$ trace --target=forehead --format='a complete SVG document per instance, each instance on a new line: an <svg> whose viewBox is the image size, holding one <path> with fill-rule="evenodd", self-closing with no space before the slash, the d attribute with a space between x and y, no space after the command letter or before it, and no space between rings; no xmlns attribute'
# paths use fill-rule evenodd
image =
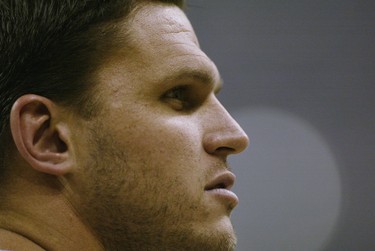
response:
<svg viewBox="0 0 375 251"><path fill-rule="evenodd" d="M132 75L142 75L143 80L148 80L153 81L165 77L164 75L180 72L186 76L191 71L195 76L200 75L208 76L214 83L220 83L220 78L215 65L200 48L199 44L193 29L189 21L183 11L178 7L170 4L156 3L148 3L139 5L119 31L127 35L127 45L123 50L116 54L118 67L126 67L132 70Z"/></svg>
<svg viewBox="0 0 375 251"><path fill-rule="evenodd" d="M163 3L147 3L139 6L134 12L130 24L133 35L147 43L151 35L153 39L159 40L158 39L162 40L167 37L173 41L173 38L181 39L185 39L186 42L191 42L198 46L198 41L191 25L184 12L176 6Z"/></svg>

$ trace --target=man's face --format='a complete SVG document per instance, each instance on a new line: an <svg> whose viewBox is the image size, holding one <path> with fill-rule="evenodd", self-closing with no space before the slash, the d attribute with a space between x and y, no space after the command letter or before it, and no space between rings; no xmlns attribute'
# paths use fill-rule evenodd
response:
<svg viewBox="0 0 375 251"><path fill-rule="evenodd" d="M233 250L235 243L235 235L229 218L231 211L237 204L237 197L228 191L234 180L226 165L226 158L229 154L241 152L248 144L247 136L217 100L215 93L220 87L220 78L214 63L200 50L196 37L188 20L179 8L167 5L149 3L139 9L129 23L130 27L130 44L115 52L98 72L99 92L104 105L101 114L87 123L87 128L86 143L81 143L79 157L81 162L70 182L71 189L76 194L72 202L76 209L103 241L109 250Z"/></svg>

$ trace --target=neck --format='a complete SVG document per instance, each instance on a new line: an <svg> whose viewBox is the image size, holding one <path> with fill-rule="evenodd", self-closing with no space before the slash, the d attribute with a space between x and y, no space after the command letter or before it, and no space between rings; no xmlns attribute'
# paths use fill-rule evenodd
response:
<svg viewBox="0 0 375 251"><path fill-rule="evenodd" d="M0 210L0 249L27 250L33 251L42 250L91 250L96 251L103 250L102 246L97 240L88 227L85 225L74 211L64 195L64 188L58 182L56 177L45 175L35 174L32 176L17 176L11 177L12 184L7 184L2 191Z"/></svg>

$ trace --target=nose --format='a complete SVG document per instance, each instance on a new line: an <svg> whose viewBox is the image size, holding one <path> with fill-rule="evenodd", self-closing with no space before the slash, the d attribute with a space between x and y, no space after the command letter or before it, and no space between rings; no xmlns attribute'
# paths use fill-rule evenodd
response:
<svg viewBox="0 0 375 251"><path fill-rule="evenodd" d="M206 125L203 140L203 145L206 152L210 154L220 155L225 157L231 154L236 154L241 152L246 149L249 144L249 138L240 126L232 117L217 99L215 98L214 104L211 106L210 110L206 113L207 117Z"/></svg>

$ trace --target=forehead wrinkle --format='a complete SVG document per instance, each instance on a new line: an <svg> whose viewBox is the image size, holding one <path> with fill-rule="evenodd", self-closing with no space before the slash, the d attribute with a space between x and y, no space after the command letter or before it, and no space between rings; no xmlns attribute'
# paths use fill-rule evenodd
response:
<svg viewBox="0 0 375 251"><path fill-rule="evenodd" d="M186 27L179 27L182 29L171 28L173 27L165 27L166 25L161 24L160 30L156 33L152 28L150 33L141 35L144 40L145 44L148 44L152 48L156 48L159 44L164 46L166 42L170 42L170 46L176 46L180 45L189 46L187 45L193 46L200 47L198 40L193 30L190 30Z"/></svg>
<svg viewBox="0 0 375 251"><path fill-rule="evenodd" d="M186 38L190 40L196 44L199 44L193 29L190 23L185 14L181 9L176 6L171 6L160 3L152 3L142 4L140 8L138 8L134 15L132 19L131 26L136 29L132 30L138 37L147 41L147 39L151 34L155 36L154 39L158 39L163 40L168 34L173 37L168 39L173 39L174 34L186 33ZM156 25L159 27L158 32L157 32L152 28ZM156 16L154 15L155 11L158 12ZM181 15L176 15L177 12Z"/></svg>

